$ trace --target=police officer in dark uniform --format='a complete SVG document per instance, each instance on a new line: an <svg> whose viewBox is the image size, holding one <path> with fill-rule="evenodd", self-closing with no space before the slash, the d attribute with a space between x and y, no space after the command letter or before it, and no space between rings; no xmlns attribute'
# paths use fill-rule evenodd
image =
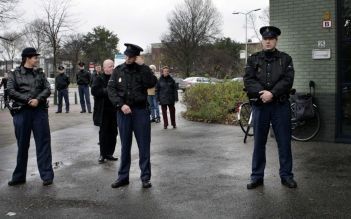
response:
<svg viewBox="0 0 351 219"><path fill-rule="evenodd" d="M66 113L69 113L69 104L68 87L70 83L69 77L64 73L64 68L63 66L59 66L58 69L58 74L55 79L55 88L57 89L58 93L58 108L56 112L57 113L62 113L62 108L63 98L64 98L66 106Z"/></svg>
<svg viewBox="0 0 351 219"><path fill-rule="evenodd" d="M1 81L0 86L0 90L2 86L3 88L4 86L4 98L5 106L3 107L7 107L8 101L7 86L8 77L8 73L5 73L4 76Z"/></svg>
<svg viewBox="0 0 351 219"><path fill-rule="evenodd" d="M78 86L79 95L81 107L81 112L79 113L86 113L86 106L87 108L89 113L93 113L91 111L90 95L89 91L89 87L91 80L91 76L90 72L86 71L84 68L85 64L83 62L79 62L78 64L79 68L79 71L76 76L76 79Z"/></svg>
<svg viewBox="0 0 351 219"><path fill-rule="evenodd" d="M265 151L268 133L271 123L273 128L278 146L280 166L279 172L282 184L290 188L296 188L297 184L294 180L292 170L291 133L291 120L290 111L289 94L293 84L294 78L294 71L292 59L289 55L276 49L278 37L281 33L279 28L272 26L266 26L259 29L262 36L262 42L263 50L249 57L244 78L244 83L250 99L257 98L257 101L253 102L254 146L251 180L247 187L249 189L253 189L259 186L263 185L264 177L264 172L266 161L266 155Z"/></svg>
<svg viewBox="0 0 351 219"><path fill-rule="evenodd" d="M50 95L50 85L45 76L45 74L34 69L39 64L38 53L34 48L25 48L22 52L22 62L20 67L16 68L14 72L9 75L8 86L8 90L9 98L14 101L11 107L15 129L15 134L17 141L18 149L17 160L17 164L12 176L12 180L7 183L11 186L22 184L26 182L26 178L28 155L28 151L30 144L31 131L33 131L34 138L36 146L37 161L41 179L43 180L43 185L46 186L52 184L54 176L52 165L52 163L50 129L49 128L47 99Z"/></svg>
<svg viewBox="0 0 351 219"><path fill-rule="evenodd" d="M94 105L93 120L95 125L100 127L99 134L100 152L100 156L98 160L99 164L104 163L105 159L115 161L119 159L113 156L115 150L117 134L117 125L116 110L109 99L107 91L107 85L110 78L113 72L114 68L114 62L108 59L104 61L103 66L104 71L97 74L95 76L92 83L91 92L94 97Z"/></svg>
<svg viewBox="0 0 351 219"><path fill-rule="evenodd" d="M142 188L149 188L152 186L150 181L151 177L150 151L151 133L151 126L149 120L149 113L147 101L147 89L155 86L157 82L157 78L153 74L150 68L142 63L138 60L140 53L143 49L137 45L129 44L124 44L127 48L124 53L126 56L126 62L116 67L112 75L108 84L108 94L111 101L117 110L117 118L121 142L121 161L117 179L111 186L112 188L116 188L130 184L129 183L129 173L131 161L131 156L132 134L134 133L139 149L139 164L141 171Z"/></svg>

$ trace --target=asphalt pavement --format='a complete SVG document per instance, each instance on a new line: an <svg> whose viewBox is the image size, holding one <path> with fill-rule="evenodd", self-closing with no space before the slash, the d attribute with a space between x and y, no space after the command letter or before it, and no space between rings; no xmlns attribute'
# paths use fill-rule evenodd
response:
<svg viewBox="0 0 351 219"><path fill-rule="evenodd" d="M53 186L43 187L36 166L35 146L32 139L28 165L27 184L10 188L7 184L15 165L17 147L12 135L13 129L8 112L0 112L0 136L11 136L0 142L0 218L7 218L13 213L13 218L351 218L351 145L314 142L301 143L293 142L294 169L295 178L298 183L298 189L288 189L280 184L277 149L274 139L270 138L267 147L267 162L264 187L253 190L245 189L250 175L253 138L249 138L248 143L244 144L241 128L233 126L191 122L182 118L180 113L185 108L178 102L177 107L177 129L164 130L162 124L152 124L152 139L151 154L153 187L147 190L141 188L137 144L133 142L130 185L119 189L113 189L109 186L116 178L119 162L108 162L104 164L98 164L99 149L97 144L98 138L98 128L92 125L91 114L80 114L78 105L73 106L70 114L54 114L55 108L50 108L50 119L55 180ZM120 141L119 138L115 156L120 157Z"/></svg>

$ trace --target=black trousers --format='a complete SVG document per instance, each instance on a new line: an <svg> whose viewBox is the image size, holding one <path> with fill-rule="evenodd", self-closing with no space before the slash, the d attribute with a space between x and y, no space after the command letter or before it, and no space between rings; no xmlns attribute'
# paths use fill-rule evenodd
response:
<svg viewBox="0 0 351 219"><path fill-rule="evenodd" d="M116 112L113 110L106 110L103 112L102 121L100 127L99 134L100 150L100 154L101 156L112 155L114 154L117 138L118 131L117 130L117 123Z"/></svg>

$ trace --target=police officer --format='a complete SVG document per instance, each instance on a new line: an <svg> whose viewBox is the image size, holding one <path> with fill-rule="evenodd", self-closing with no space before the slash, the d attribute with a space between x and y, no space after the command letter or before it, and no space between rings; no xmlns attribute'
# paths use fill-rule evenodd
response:
<svg viewBox="0 0 351 219"><path fill-rule="evenodd" d="M30 144L31 131L33 131L34 138L36 146L37 161L41 179L43 180L43 185L46 186L52 184L54 176L52 166L51 143L48 116L48 110L47 99L50 95L50 85L45 76L45 74L34 69L39 64L38 53L34 48L25 48L22 52L22 61L21 66L15 69L14 73L9 75L8 86L8 90L9 98L13 100L12 110L17 109L13 116L13 120L15 128L15 134L17 141L18 149L17 160L17 164L12 176L12 180L7 183L11 186L22 184L26 182L26 176L28 156L28 151Z"/></svg>
<svg viewBox="0 0 351 219"><path fill-rule="evenodd" d="M82 62L79 62L78 64L79 68L79 72L77 73L76 78L78 86L79 95L81 107L81 112L79 113L86 113L86 105L88 109L89 114L90 113L92 113L91 110L90 95L89 91L89 87L91 80L91 76L90 72L89 72L84 69L84 65L86 65Z"/></svg>
<svg viewBox="0 0 351 219"><path fill-rule="evenodd" d="M103 73L99 72L93 79L91 90L91 92L94 97L94 105L93 120L95 125L100 127L99 134L100 152L100 156L98 160L99 164L104 163L105 159L115 161L119 159L114 157L113 156L115 150L117 134L117 126L116 109L112 104L108 97L107 90L107 85L112 73L114 69L114 62L108 59L104 61L103 66Z"/></svg>
<svg viewBox="0 0 351 219"><path fill-rule="evenodd" d="M55 88L57 89L58 93L58 108L56 112L57 113L62 113L62 106L63 98L64 98L66 106L66 113L69 113L69 104L68 87L70 83L69 77L64 73L64 68L63 66L59 66L58 69L58 74L55 79Z"/></svg>
<svg viewBox="0 0 351 219"><path fill-rule="evenodd" d="M8 77L8 73L5 73L4 76L1 81L0 86L0 90L2 86L3 88L4 86L4 97L5 107L7 107L8 101L7 86Z"/></svg>
<svg viewBox="0 0 351 219"><path fill-rule="evenodd" d="M279 172L282 184L290 188L296 188L297 184L294 180L292 170L291 133L291 122L290 113L289 94L293 84L294 78L294 71L292 59L289 55L276 49L278 37L281 33L279 28L272 26L266 26L259 29L262 36L262 42L263 50L249 57L244 78L244 83L248 93L249 98L257 98L258 101L253 103L254 143L254 150L253 155L251 180L247 186L248 189L253 189L259 186L263 185L264 177L264 172L266 161L265 151L268 133L271 123L273 128L278 146L280 166Z"/></svg>
<svg viewBox="0 0 351 219"><path fill-rule="evenodd" d="M132 134L134 132L139 149L139 164L141 171L142 188L149 188L152 186L150 181L151 177L150 151L151 133L151 126L149 120L149 112L147 102L147 89L155 86L158 79L154 76L149 67L143 64L138 60L140 53L143 49L137 45L129 44L124 44L127 48L124 53L126 55L126 59L125 63L120 65L115 68L108 84L108 94L111 101L117 110L117 118L121 142L121 161L117 179L111 186L112 188L116 188L130 184L129 183L129 173L131 161L131 156Z"/></svg>

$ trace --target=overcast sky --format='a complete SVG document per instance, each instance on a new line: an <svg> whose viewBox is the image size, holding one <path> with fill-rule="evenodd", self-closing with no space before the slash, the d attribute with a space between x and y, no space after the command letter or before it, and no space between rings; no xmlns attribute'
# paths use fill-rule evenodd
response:
<svg viewBox="0 0 351 219"><path fill-rule="evenodd" d="M160 39L163 33L167 32L168 25L167 18L176 5L181 4L184 0L89 0L71 0L70 13L77 22L74 29L78 32L85 33L92 30L93 27L101 25L112 31L119 36L120 42L118 46L120 50L124 50L123 43L128 42L137 44L143 47L144 49L152 43L160 42ZM222 15L223 20L222 31L222 36L231 38L240 42L245 42L245 19L243 15L232 15L232 11L240 11L245 12L254 9L259 8L263 9L269 7L269 0L213 0L214 5ZM25 14L21 17L27 21L34 19L41 14L41 0L21 0L18 9ZM252 31L248 35L249 38L254 35ZM256 12L258 15L262 12Z"/></svg>

